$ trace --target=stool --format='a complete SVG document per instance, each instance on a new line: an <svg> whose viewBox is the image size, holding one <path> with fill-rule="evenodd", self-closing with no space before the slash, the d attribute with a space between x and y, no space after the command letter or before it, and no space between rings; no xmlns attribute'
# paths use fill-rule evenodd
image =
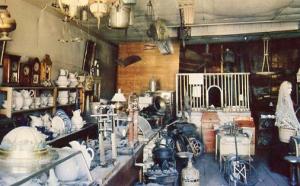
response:
<svg viewBox="0 0 300 186"><path fill-rule="evenodd" d="M290 178L290 182L291 186L296 186L297 184L296 168L298 163L300 163L300 158L295 156L286 156L283 158L291 164L290 168L291 166Z"/></svg>

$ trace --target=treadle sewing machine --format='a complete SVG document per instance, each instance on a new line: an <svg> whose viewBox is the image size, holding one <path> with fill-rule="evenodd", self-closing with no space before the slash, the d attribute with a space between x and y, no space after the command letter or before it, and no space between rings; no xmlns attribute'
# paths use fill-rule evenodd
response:
<svg viewBox="0 0 300 186"><path fill-rule="evenodd" d="M246 131L248 132L243 131L243 128L236 127L235 123L226 123L220 130L217 135L216 142L216 159L218 155L220 166L220 170L223 172L225 180L231 185L235 186L242 185L254 185L258 181L256 172L254 168L250 162L252 161L250 147L252 135L251 131Z"/></svg>
<svg viewBox="0 0 300 186"><path fill-rule="evenodd" d="M247 156L247 159L249 159L251 155L251 150L250 146L252 137L254 131L248 130L243 129L245 128L240 128L235 126L235 123L226 123L221 127L216 135L216 144L215 159L219 161L219 164L221 168L222 166L222 158L228 155L232 154L236 154L236 150L238 154L240 156Z"/></svg>

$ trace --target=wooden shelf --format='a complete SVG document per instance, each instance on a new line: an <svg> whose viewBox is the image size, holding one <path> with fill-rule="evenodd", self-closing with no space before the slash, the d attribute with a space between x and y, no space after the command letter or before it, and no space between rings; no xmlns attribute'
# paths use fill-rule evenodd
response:
<svg viewBox="0 0 300 186"><path fill-rule="evenodd" d="M4 108L0 108L0 114L6 115L7 117L11 118L13 114L18 114L20 113L33 112L35 111L51 109L51 113L53 114L55 113L57 108L68 107L73 107L77 104L74 103L61 105L55 101L58 96L58 92L61 91L65 90L69 92L77 91L77 95L80 99L81 102L82 100L81 98L83 93L82 88L72 87L23 87L19 86L17 87L0 87L0 92L3 94L8 105ZM54 101L54 105L53 106L49 106L29 109L23 110L14 110L12 105L13 101L13 91L20 91L23 90L32 90L35 92L33 97L33 103L34 101L35 96L38 96L45 91L49 91L53 97ZM81 107L81 110L83 107L83 103L80 103Z"/></svg>
<svg viewBox="0 0 300 186"><path fill-rule="evenodd" d="M12 111L12 114L20 113L31 112L36 111L49 109L53 109L55 107L53 106L45 106L47 107L42 107L30 109L22 110L16 110Z"/></svg>
<svg viewBox="0 0 300 186"><path fill-rule="evenodd" d="M29 90L29 89L40 90L52 90L56 88L57 87L33 87L25 86L27 87L21 86L18 86L14 87L10 87L13 88L15 90L20 90L24 89ZM9 87L11 86L6 86Z"/></svg>
<svg viewBox="0 0 300 186"><path fill-rule="evenodd" d="M71 106L75 106L75 103L70 103L72 104L65 104L61 105L61 104L56 105L56 107L64 107Z"/></svg>
<svg viewBox="0 0 300 186"><path fill-rule="evenodd" d="M57 90L76 90L81 88L73 87L57 87Z"/></svg>

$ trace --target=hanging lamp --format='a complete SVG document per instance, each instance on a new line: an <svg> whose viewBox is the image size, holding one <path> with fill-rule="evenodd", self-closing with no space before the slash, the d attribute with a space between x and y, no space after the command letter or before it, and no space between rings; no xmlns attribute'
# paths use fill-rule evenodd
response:
<svg viewBox="0 0 300 186"><path fill-rule="evenodd" d="M1 35L0 40L5 41L12 40L9 36L8 38L8 33L16 29L16 24L15 19L11 18L10 14L7 9L8 6L6 5L0 5L0 31Z"/></svg>
<svg viewBox="0 0 300 186"><path fill-rule="evenodd" d="M97 1L91 4L89 8L90 8L91 13L96 17L97 21L97 26L99 30L100 27L100 23L101 17L103 17L108 11L108 9L107 4L102 2L103 1L98 0Z"/></svg>
<svg viewBox="0 0 300 186"><path fill-rule="evenodd" d="M58 0L58 3L61 10L65 15L72 19L73 18L76 16L78 8L80 7L87 6L88 4L88 0Z"/></svg>
<svg viewBox="0 0 300 186"><path fill-rule="evenodd" d="M262 65L261 72L256 72L256 74L263 75L271 75L275 73L275 72L270 71L269 58L269 43L270 37L266 37L268 36L262 38L263 42L263 46L264 52L263 50L264 55L263 56L263 60ZM265 68L266 66L266 70L265 72Z"/></svg>

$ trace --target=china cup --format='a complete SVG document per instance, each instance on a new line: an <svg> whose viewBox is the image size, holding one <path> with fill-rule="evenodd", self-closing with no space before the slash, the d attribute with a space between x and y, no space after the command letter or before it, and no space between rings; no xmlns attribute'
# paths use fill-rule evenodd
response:
<svg viewBox="0 0 300 186"><path fill-rule="evenodd" d="M39 108L39 107L41 104L41 98L39 97L35 97L34 100L34 104L35 108Z"/></svg>

